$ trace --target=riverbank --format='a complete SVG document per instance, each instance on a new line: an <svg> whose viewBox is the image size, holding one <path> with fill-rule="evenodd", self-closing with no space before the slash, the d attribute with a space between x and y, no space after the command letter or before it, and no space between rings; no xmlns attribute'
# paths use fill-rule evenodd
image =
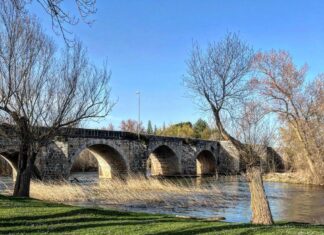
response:
<svg viewBox="0 0 324 235"><path fill-rule="evenodd" d="M39 200L56 203L64 203L70 205L85 207L99 207L105 209L111 209L119 211L149 213L156 213L179 216L184 216L204 218L225 217L225 222L248 223L251 217L249 187L247 183L236 178L226 179L209 177L207 178L184 178L164 180L150 179L151 180L134 178L121 182L117 180L104 181L98 184L70 184L65 182L55 183L33 182L31 186L31 197ZM265 188L274 219L277 221L291 221L314 224L324 224L324 216L323 212L324 204L324 187L311 185L265 182ZM12 195L12 184L2 183L6 187L0 190L1 194Z"/></svg>
<svg viewBox="0 0 324 235"><path fill-rule="evenodd" d="M314 185L318 185L323 186L324 184L324 183L320 184L317 184L313 182L311 178L307 176L307 174L301 171L299 172L295 172L273 173L268 173L263 175L263 179L264 181L273 182L290 183L295 184Z"/></svg>
<svg viewBox="0 0 324 235"><path fill-rule="evenodd" d="M164 235L168 234L172 235L189 234L271 234L324 234L324 225L313 225L293 223L281 223L271 226L257 226L249 224L237 223L214 222L210 221L179 218L173 216L139 213L121 212L99 209L92 209L45 202L31 199L19 199L11 197L0 196L0 234L52 234L56 233L65 234L155 234Z"/></svg>

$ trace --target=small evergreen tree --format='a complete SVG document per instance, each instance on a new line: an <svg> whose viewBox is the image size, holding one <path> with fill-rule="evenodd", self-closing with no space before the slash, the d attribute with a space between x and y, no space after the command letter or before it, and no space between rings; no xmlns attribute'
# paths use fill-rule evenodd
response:
<svg viewBox="0 0 324 235"><path fill-rule="evenodd" d="M203 119L198 119L196 123L195 123L193 127L194 133L195 138L206 138L206 135L209 131L209 127L206 121L202 120Z"/></svg>
<svg viewBox="0 0 324 235"><path fill-rule="evenodd" d="M151 121L149 119L147 129L147 134L153 134L153 130Z"/></svg>

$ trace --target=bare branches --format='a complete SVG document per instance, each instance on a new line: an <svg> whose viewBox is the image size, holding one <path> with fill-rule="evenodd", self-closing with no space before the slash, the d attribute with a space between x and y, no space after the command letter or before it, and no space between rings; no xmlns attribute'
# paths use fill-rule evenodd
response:
<svg viewBox="0 0 324 235"><path fill-rule="evenodd" d="M72 47L68 47L61 53L55 53L53 42L45 36L36 20L25 13L16 10L16 6L5 4L0 6L0 30L0 103L1 114L16 123L15 117L24 117L28 119L30 137L33 141L44 144L51 139L60 128L75 126L84 120L103 117L109 113L113 105L110 101L110 89L109 85L110 73L106 68L106 63L101 70L89 62L81 43L77 43ZM47 127L49 132L40 134L37 127Z"/></svg>
<svg viewBox="0 0 324 235"><path fill-rule="evenodd" d="M42 147L49 144L62 128L76 126L85 120L103 117L109 113L113 105L110 100L110 89L109 85L110 75L105 66L101 69L89 62L81 43L76 43L68 47L61 53L56 53L54 43L45 35L35 18L29 16L23 9L27 1L22 0L6 1L0 0L0 116L2 122L10 124L20 142L19 159L19 167L15 186L14 195L19 196L29 196L29 189L31 176L36 158ZM59 8L62 1L42 1L37 1L49 5L49 11L62 29L61 22L70 22L68 16ZM91 0L78 0L78 4L91 4ZM80 5L80 10L87 9L87 5ZM1 130L0 134L6 133Z"/></svg>
<svg viewBox="0 0 324 235"><path fill-rule="evenodd" d="M286 123L288 128L292 128L295 135L303 147L304 155L309 168L316 180L319 180L317 166L324 163L322 156L324 152L322 146L319 141L322 137L324 127L323 118L323 103L324 85L322 75L312 81L307 85L305 81L307 70L307 66L305 65L299 69L294 64L290 55L284 51L271 51L267 53L260 53L256 56L254 65L257 72L257 76L252 83L254 87L258 90L260 95L268 102L268 110L278 115L280 119Z"/></svg>
<svg viewBox="0 0 324 235"><path fill-rule="evenodd" d="M14 112L26 115L30 112L30 104L33 100L34 94L32 89L27 89L27 87L34 87L36 79L41 84L49 72L49 65L52 61L54 51L52 43L47 37L43 35L38 23L33 19L24 14L20 15L11 4L5 4L0 6L0 22L2 27L0 33L1 37L0 52L0 74L1 78L0 91L0 104L5 111L5 108L10 116ZM28 101L27 105L22 104Z"/></svg>
<svg viewBox="0 0 324 235"><path fill-rule="evenodd" d="M63 38L67 45L72 46L75 42L73 38L71 38L72 34L67 27L69 25L75 25L82 21L86 24L90 25L94 22L89 18L97 12L96 5L96 0L73 0L76 7L78 14L72 14L63 6L65 1L61 0L34 0L39 4L40 4L47 14L51 17L52 25L53 30L58 34L61 34ZM27 3L28 5L34 1L32 0L11 0L12 3L18 11L24 11Z"/></svg>
<svg viewBox="0 0 324 235"><path fill-rule="evenodd" d="M191 58L187 61L188 69L188 77L185 77L184 81L186 86L195 94L202 96L213 106L214 106L218 111L230 103L242 97L242 95L246 90L245 84L246 80L244 79L250 70L252 61L253 51L248 45L241 41L236 34L228 34L223 40L217 43L211 43L204 54L198 44L194 44Z"/></svg>
<svg viewBox="0 0 324 235"><path fill-rule="evenodd" d="M198 97L199 101L203 107L210 107L210 110L219 117L221 112L224 119L226 112L233 116L235 109L234 107L246 97L248 92L247 79L246 77L250 71L253 59L253 50L244 42L242 42L236 34L228 34L224 39L219 42L210 43L205 53L195 42L190 59L187 61L188 69L188 75L184 79L185 86L191 91L194 96ZM221 124L220 117L216 118L216 122Z"/></svg>
<svg viewBox="0 0 324 235"><path fill-rule="evenodd" d="M258 146L260 140L257 140L255 135L263 116L258 113L259 106L255 103L250 103L246 106L242 105L247 100L249 88L249 80L248 76L251 69L254 55L252 49L245 43L240 40L236 34L228 34L223 40L217 43L210 43L205 53L195 43L190 60L187 62L188 66L188 76L184 80L186 86L191 90L193 94L199 97L203 107L209 107L214 116L216 124L223 138L231 142L238 150L240 154L240 163L242 171L246 167L247 172L252 172L256 166L257 169L255 174L248 174L250 182L252 201L262 201L255 207L251 202L253 213L253 223L269 224L273 224L271 213L264 190L262 181L261 172L259 168L260 159L255 147ZM240 132L234 137L228 132L228 128L223 126L224 118L228 117L232 121L237 121L234 116L235 112L242 114L239 127ZM240 139L247 142L242 143Z"/></svg>

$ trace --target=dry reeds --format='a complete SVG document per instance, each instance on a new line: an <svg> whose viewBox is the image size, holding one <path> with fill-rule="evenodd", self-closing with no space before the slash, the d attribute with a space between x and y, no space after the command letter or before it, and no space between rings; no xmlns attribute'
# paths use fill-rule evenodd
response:
<svg viewBox="0 0 324 235"><path fill-rule="evenodd" d="M97 202L106 204L127 205L132 205L136 204L147 205L156 205L156 204L168 206L175 205L185 207L195 205L201 205L203 206L214 205L221 202L222 195L215 185L208 185L208 187L195 185L195 179L186 179L181 185L170 180L161 180L152 178L136 177L130 177L126 180L117 179L101 181L98 184L92 185L72 184L68 182L52 183L36 182L32 182L31 187L31 197L42 200L57 202Z"/></svg>

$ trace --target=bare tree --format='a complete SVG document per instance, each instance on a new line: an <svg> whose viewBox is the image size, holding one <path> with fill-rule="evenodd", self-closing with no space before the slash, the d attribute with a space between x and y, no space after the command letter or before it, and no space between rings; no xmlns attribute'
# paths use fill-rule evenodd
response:
<svg viewBox="0 0 324 235"><path fill-rule="evenodd" d="M142 122L140 123L138 123L138 121L130 119L126 120L122 120L120 124L120 130L122 131L131 132L135 132L133 133L137 132L139 126L139 129L140 133L144 133L145 132L145 128L143 126Z"/></svg>
<svg viewBox="0 0 324 235"><path fill-rule="evenodd" d="M267 163L269 153L267 147L273 145L273 141L275 138L275 129L269 127L269 120L267 117L268 112L263 107L260 103L254 100L251 100L244 103L242 109L238 118L234 125L236 131L235 136L245 145L244 150L240 152L244 156L243 158L244 164L248 170L246 176L249 182L249 186L251 195L252 222L256 224L271 224L273 221L268 201L264 189L262 177L262 169L269 167L263 163Z"/></svg>
<svg viewBox="0 0 324 235"><path fill-rule="evenodd" d="M254 169L260 167L254 159L258 157L255 153L251 154L250 148L232 135L228 131L223 124L226 118L235 121L235 113L241 111L242 101L248 96L249 90L248 82L254 55L253 51L246 43L241 41L237 35L229 33L224 39L219 42L210 43L205 53L197 44L194 45L191 57L188 62L188 75L183 79L186 86L198 100L198 102L203 109L211 111L215 119L216 125L224 139L229 141L239 150L240 154L241 160L247 163L247 172L248 180L256 183L258 187L263 189L261 174L261 170L255 171ZM252 223L269 224L273 223L270 210L256 209L252 207L252 214L260 217L256 220L254 215ZM255 200L262 199L261 202L268 203L264 194L252 194L260 197ZM267 208L267 205L263 205L263 208Z"/></svg>
<svg viewBox="0 0 324 235"><path fill-rule="evenodd" d="M114 131L115 129L114 125L112 125L114 124L110 122L107 127L102 128L105 130Z"/></svg>
<svg viewBox="0 0 324 235"><path fill-rule="evenodd" d="M305 81L308 68L305 65L299 69L294 63L289 53L282 51L271 51L267 53L259 53L255 58L255 67L258 72L257 76L252 82L253 86L258 90L260 94L265 100L264 104L268 104L266 108L271 112L277 114L279 118L291 128L301 144L303 151L303 155L306 162L315 182L321 182L321 177L319 173L324 161L322 156L324 152L323 145L324 115L323 103L324 99L324 80L323 75L319 76L308 84Z"/></svg>
<svg viewBox="0 0 324 235"><path fill-rule="evenodd" d="M29 196L30 181L36 157L44 145L46 147L63 128L76 126L84 120L106 116L111 109L109 81L110 75L106 68L100 69L90 64L86 56L86 52L79 43L66 49L61 53L56 53L52 41L44 35L38 22L32 17L23 12L16 9L14 5L10 3L0 5L0 114L3 122L10 124L20 142L18 170L14 193L15 196Z"/></svg>
<svg viewBox="0 0 324 235"><path fill-rule="evenodd" d="M19 11L26 11L26 5L33 3L31 2L36 2L41 5L45 12L50 16L52 23L52 27L55 33L62 35L65 42L70 45L75 40L71 39L71 33L66 26L70 25L74 25L79 24L80 20L87 24L91 24L93 21L88 19L97 12L96 6L96 0L73 0L74 4L75 3L78 14L72 14L62 5L68 1L58 0L10 0L15 8ZM1 0L3 5L6 0Z"/></svg>

